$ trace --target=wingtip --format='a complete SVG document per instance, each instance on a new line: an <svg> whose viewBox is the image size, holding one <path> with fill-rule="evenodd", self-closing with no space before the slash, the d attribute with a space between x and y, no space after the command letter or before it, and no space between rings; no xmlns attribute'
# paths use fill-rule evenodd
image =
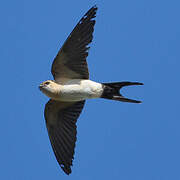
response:
<svg viewBox="0 0 180 180"><path fill-rule="evenodd" d="M83 18L87 16L89 16L91 20L92 19L96 17L96 13L98 8L97 5L95 5L91 7L86 13L83 17ZM82 20L82 19L81 18L81 20Z"/></svg>
<svg viewBox="0 0 180 180"><path fill-rule="evenodd" d="M93 11L97 12L98 7L96 3L95 5L91 7L89 11L93 10Z"/></svg>
<svg viewBox="0 0 180 180"><path fill-rule="evenodd" d="M70 167L65 167L67 166L63 167L62 166L63 171L68 175L69 175L73 172L72 171Z"/></svg>
<svg viewBox="0 0 180 180"><path fill-rule="evenodd" d="M92 8L97 9L98 7L96 3Z"/></svg>

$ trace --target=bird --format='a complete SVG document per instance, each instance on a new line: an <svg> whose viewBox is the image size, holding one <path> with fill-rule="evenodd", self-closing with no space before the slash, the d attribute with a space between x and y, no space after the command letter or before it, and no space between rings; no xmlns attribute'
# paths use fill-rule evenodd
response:
<svg viewBox="0 0 180 180"><path fill-rule="evenodd" d="M68 175L72 172L71 168L72 168L77 137L77 128L76 123L81 113L85 103L86 99L102 98L112 100L134 103L141 103L141 101L126 98L120 93L120 89L126 86L139 85L143 85L143 83L137 82L132 82L126 81L120 82L100 83L93 81L89 79L89 74L88 67L86 59L88 55L89 51L89 45L92 41L96 14L98 7L95 5L87 11L87 13L82 17L68 37L59 51L52 64L51 70L54 80L47 80L41 83L39 86L40 91L50 98L45 106L44 115L47 129L51 145L58 163L64 172Z"/></svg>

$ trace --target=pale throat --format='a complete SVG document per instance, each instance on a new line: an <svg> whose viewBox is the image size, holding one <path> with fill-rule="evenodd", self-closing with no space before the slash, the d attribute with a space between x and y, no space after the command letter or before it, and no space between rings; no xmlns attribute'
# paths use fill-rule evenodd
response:
<svg viewBox="0 0 180 180"><path fill-rule="evenodd" d="M50 98L55 100L59 100L60 96L59 98L60 94L60 92L62 87L63 86L54 82L52 83L51 84L47 89L42 90L43 93Z"/></svg>

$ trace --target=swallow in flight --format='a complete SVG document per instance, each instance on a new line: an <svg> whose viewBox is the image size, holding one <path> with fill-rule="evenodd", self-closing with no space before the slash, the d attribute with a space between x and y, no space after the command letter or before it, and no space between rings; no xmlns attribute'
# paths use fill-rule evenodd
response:
<svg viewBox="0 0 180 180"><path fill-rule="evenodd" d="M120 89L125 86L138 85L143 85L143 83L135 82L130 82L126 81L122 82L100 83L93 81L89 79L89 74L86 59L88 55L89 45L92 41L96 15L97 7L93 6L80 20L68 37L61 48L54 60L52 65L51 72L55 80L48 80L43 82L39 85L39 89L47 96L50 98L50 99L45 106L44 114L49 137L54 153L59 164L65 173L69 175L71 172L71 168L74 157L74 152L77 132L76 127L76 123L79 116L83 108L86 99L101 98L125 102L136 103L140 103L141 101L129 99L120 94Z"/></svg>

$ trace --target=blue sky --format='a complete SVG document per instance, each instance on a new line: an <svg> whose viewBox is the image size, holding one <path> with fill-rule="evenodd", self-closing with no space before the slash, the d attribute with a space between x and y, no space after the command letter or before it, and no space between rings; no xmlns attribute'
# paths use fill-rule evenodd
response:
<svg viewBox="0 0 180 180"><path fill-rule="evenodd" d="M180 0L153 0L149 1L137 0L92 1L88 0L69 1L52 0L8 1L1 2L0 11L1 26L0 30L1 88L1 117L0 136L1 140L0 157L0 179L8 180L61 179L86 180L98 179L149 180L180 180L180 130L180 117L179 113L180 101L180 85L179 81L180 73L180 25L179 21L180 13ZM38 89L39 82L52 78L50 71L52 62L62 44L78 21L90 7L96 4L99 8L97 14L94 36L88 59L91 79L100 82L123 81L123 80L144 82L145 86L124 88L121 92L128 97L142 100L143 104L130 104L99 99L95 100L88 100L78 122L78 140L76 145L74 164L71 176L65 175L56 162L48 137L43 116L44 106L48 99Z"/></svg>

